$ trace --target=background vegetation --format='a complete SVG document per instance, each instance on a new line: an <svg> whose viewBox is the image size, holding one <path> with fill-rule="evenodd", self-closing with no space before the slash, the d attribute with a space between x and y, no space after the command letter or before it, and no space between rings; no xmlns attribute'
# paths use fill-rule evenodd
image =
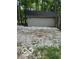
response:
<svg viewBox="0 0 79 59"><path fill-rule="evenodd" d="M18 22L20 23L24 23L22 24L26 23L26 20L25 21L26 18L24 10L26 9L30 10L39 11L54 11L52 12L56 13L56 18L58 23L58 19L62 18L61 17L61 0L19 0L17 1L18 3L17 2L18 8L17 7L18 16L18 20L22 20ZM27 25L28 24L26 24L26 25ZM57 25L58 25L58 24L57 23Z"/></svg>

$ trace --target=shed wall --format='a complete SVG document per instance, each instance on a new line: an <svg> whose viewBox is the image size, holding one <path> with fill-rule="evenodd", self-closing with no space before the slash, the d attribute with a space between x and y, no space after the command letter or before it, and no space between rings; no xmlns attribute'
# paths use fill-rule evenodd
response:
<svg viewBox="0 0 79 59"><path fill-rule="evenodd" d="M34 26L45 27L50 27L55 26L55 19L53 18L28 18L27 21L29 28L30 26Z"/></svg>

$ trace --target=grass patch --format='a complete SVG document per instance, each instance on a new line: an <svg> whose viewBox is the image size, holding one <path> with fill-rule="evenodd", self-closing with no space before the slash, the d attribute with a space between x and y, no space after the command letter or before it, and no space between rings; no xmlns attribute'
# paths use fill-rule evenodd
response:
<svg viewBox="0 0 79 59"><path fill-rule="evenodd" d="M33 53L36 58L37 56L37 59L61 59L61 48L49 47L40 47L36 49Z"/></svg>

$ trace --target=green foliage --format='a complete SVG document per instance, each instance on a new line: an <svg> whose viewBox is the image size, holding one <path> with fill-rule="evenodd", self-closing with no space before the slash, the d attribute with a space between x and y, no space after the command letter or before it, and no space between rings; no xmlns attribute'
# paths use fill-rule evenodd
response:
<svg viewBox="0 0 79 59"><path fill-rule="evenodd" d="M17 8L18 10L18 14L20 14L18 18L20 20L27 18L26 17L24 11L24 9L27 9L37 11L52 11L57 14L55 15L57 16L56 19L59 19L61 15L61 0L18 0L20 4L19 8ZM23 9L22 10L22 8L23 8Z"/></svg>
<svg viewBox="0 0 79 59"><path fill-rule="evenodd" d="M20 6L24 6L24 8L31 8L29 9L33 8L32 9L36 8L36 11L60 11L61 5L61 1L59 0L19 0L20 4ZM36 3L35 4L35 5L32 4ZM40 9L40 7L41 7L41 8Z"/></svg>
<svg viewBox="0 0 79 59"><path fill-rule="evenodd" d="M60 48L50 47L41 47L37 48L34 52L34 53L38 58L39 59L61 59L61 49Z"/></svg>

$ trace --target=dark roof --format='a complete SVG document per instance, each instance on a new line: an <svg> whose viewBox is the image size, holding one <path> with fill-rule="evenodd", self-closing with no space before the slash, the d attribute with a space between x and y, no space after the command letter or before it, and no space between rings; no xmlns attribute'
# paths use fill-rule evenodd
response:
<svg viewBox="0 0 79 59"><path fill-rule="evenodd" d="M35 11L30 11L28 10L25 12L27 17L48 17L46 18L50 17L48 18L52 17L50 18L56 17L55 13L53 12L47 12Z"/></svg>

